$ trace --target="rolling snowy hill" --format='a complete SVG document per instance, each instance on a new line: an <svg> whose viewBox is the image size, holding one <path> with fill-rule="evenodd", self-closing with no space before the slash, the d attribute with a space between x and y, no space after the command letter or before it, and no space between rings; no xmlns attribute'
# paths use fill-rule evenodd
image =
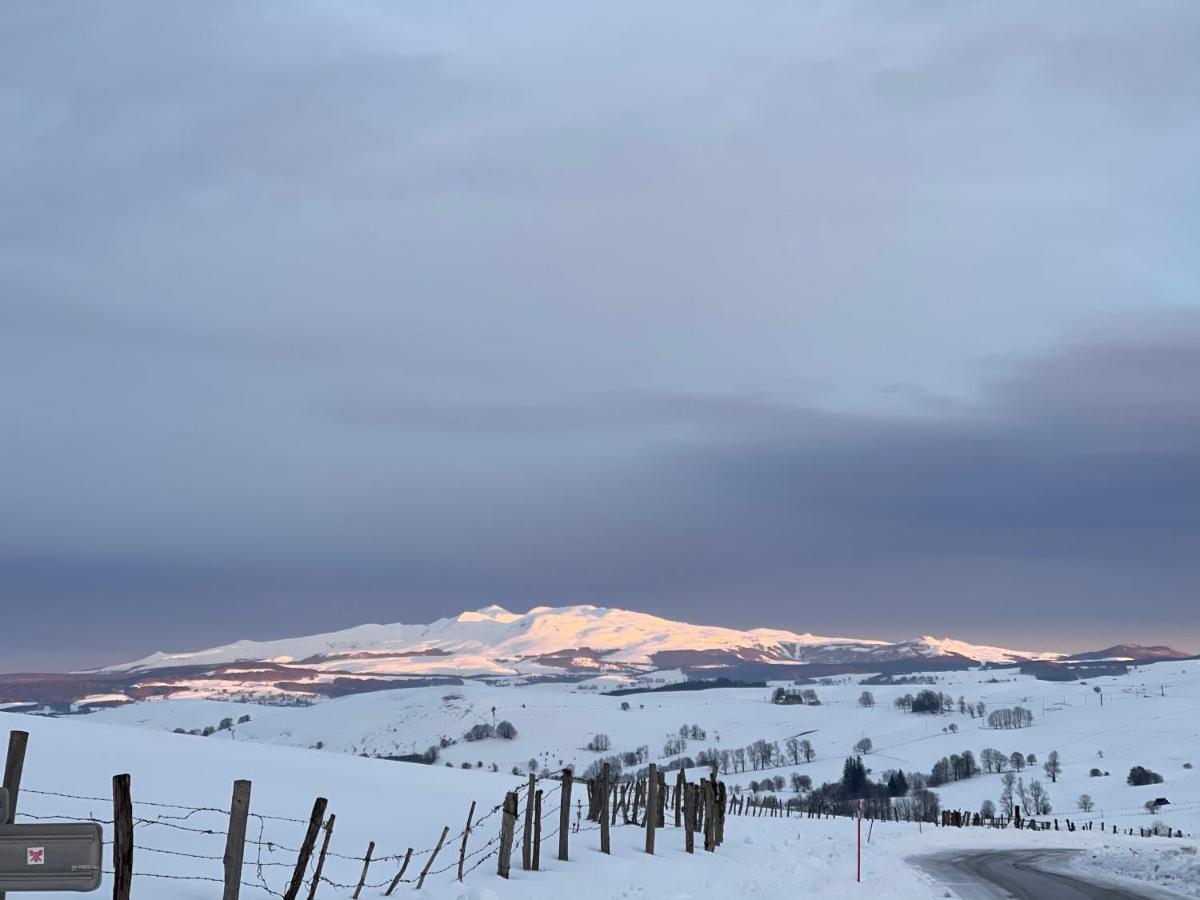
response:
<svg viewBox="0 0 1200 900"><path fill-rule="evenodd" d="M873 673L894 675L917 671L960 670L981 664L1037 667L1048 678L1062 677L1061 666L1083 667L1084 675L1142 660L1186 658L1167 647L1139 648L1128 644L1070 658L1061 653L1023 651L926 636L902 642L824 636L773 629L738 629L690 624L625 610L582 605L556 608L537 607L522 615L493 606L424 624L365 625L330 633L260 642L242 641L199 651L155 653L139 660L87 672L63 674L0 675L0 704L21 705L28 711L72 712L165 697L299 702L407 687L456 685L466 678L502 682L610 677L615 688L653 681L725 678L759 681Z"/></svg>

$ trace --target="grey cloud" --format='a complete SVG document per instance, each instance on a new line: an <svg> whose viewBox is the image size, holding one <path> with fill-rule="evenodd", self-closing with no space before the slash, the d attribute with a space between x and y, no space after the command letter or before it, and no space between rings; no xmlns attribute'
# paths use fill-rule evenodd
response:
<svg viewBox="0 0 1200 900"><path fill-rule="evenodd" d="M1199 131L1195 3L781 5L746 12L721 5L452 7L322 6L287 11L241 1L185 7L127 2L93 18L50 2L0 12L0 471L0 608L80 612L90 631L56 649L23 623L21 666L55 654L98 662L181 641L200 643L382 619L428 618L463 605L606 602L699 619L902 636L937 629L989 640L1036 627L997 609L1025 602L1070 638L1200 636L1184 612L1196 574L1196 306ZM1137 625L1121 612L1133 594L1159 617ZM115 619L147 623L126 637L103 629Z"/></svg>

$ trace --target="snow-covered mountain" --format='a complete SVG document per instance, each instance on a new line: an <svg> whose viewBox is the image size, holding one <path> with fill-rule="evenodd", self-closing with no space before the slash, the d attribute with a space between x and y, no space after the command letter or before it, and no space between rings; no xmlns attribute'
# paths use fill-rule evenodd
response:
<svg viewBox="0 0 1200 900"><path fill-rule="evenodd" d="M578 605L563 607L537 607L521 615L495 605L426 624L364 625L332 633L262 642L244 641L195 652L171 653L158 652L135 662L109 667L103 672L132 672L170 667L262 662L365 675L524 675L575 672L634 671L724 664L733 661L778 664L812 663L852 665L949 657L992 663L1058 659L1062 654L1018 651L926 636L903 642L826 637L772 629L741 630L685 623L627 610Z"/></svg>
<svg viewBox="0 0 1200 900"><path fill-rule="evenodd" d="M659 686L671 681L723 678L745 682L800 679L846 674L878 674L885 677L918 672L961 670L981 664L1040 667L1047 677L1063 677L1062 666L1102 665L1138 660L1140 649L1124 645L1071 658L1059 653L1022 651L927 636L901 642L824 636L773 629L744 630L691 624L626 610L581 605L537 608L518 614L494 605L425 624L363 625L337 632L261 642L244 641L192 652L158 652L136 661L73 674L0 675L0 707L71 712L158 698L220 698L289 703L424 685L460 684L462 679L519 680L598 678L596 689ZM1146 650L1153 659L1184 657L1167 647Z"/></svg>

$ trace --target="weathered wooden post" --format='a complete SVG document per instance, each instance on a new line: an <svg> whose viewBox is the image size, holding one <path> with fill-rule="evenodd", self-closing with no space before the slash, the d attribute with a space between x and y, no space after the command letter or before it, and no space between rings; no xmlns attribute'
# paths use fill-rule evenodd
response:
<svg viewBox="0 0 1200 900"><path fill-rule="evenodd" d="M364 858L364 862L359 880L351 900L358 900L366 880L370 864L372 859L375 846L375 841L370 841ZM314 884L317 880L316 875L314 877Z"/></svg>
<svg viewBox="0 0 1200 900"><path fill-rule="evenodd" d="M540 850L541 838L542 804L543 790L538 790L535 795L534 816L534 836L532 854L532 868L535 872L540 870Z"/></svg>
<svg viewBox="0 0 1200 900"><path fill-rule="evenodd" d="M234 784L230 810L230 817L225 852L223 858L224 873L223 900L239 900L248 816L251 793L251 782L247 780L237 780Z"/></svg>
<svg viewBox="0 0 1200 900"><path fill-rule="evenodd" d="M522 870L530 870L532 862L531 850L533 810L535 787L535 776L531 772L528 777L528 784L526 798L522 845Z"/></svg>
<svg viewBox="0 0 1200 900"><path fill-rule="evenodd" d="M668 791L666 781L665 772L659 771L658 776L656 812L657 828L665 828L665 819L667 796Z"/></svg>
<svg viewBox="0 0 1200 900"><path fill-rule="evenodd" d="M655 827L657 823L657 811L658 773L656 764L650 762L647 781L647 801L645 815L646 836L645 841L645 852L652 855L654 851L655 835Z"/></svg>
<svg viewBox="0 0 1200 900"><path fill-rule="evenodd" d="M610 825L615 825L620 807L620 803L618 799L618 785L614 782L611 787L610 795L611 811L611 820Z"/></svg>
<svg viewBox="0 0 1200 900"><path fill-rule="evenodd" d="M704 795L703 802L705 810L704 842L706 851L711 852L715 850L716 806L714 785L711 780L705 780L704 785Z"/></svg>
<svg viewBox="0 0 1200 900"><path fill-rule="evenodd" d="M570 806L573 776L571 769L564 769L562 775L560 806L559 839L558 860L563 861L568 861L568 847Z"/></svg>
<svg viewBox="0 0 1200 900"><path fill-rule="evenodd" d="M112 778L114 819L113 864L113 900L129 900L131 891L133 856L133 822L131 792L131 779L129 774L119 774Z"/></svg>
<svg viewBox="0 0 1200 900"><path fill-rule="evenodd" d="M506 879L510 877L512 845L518 811L518 798L516 792L508 792L504 800L501 827L500 842L498 857L498 875Z"/></svg>
<svg viewBox="0 0 1200 900"><path fill-rule="evenodd" d="M466 852L474 813L476 806L476 802L472 801L470 807L460 846L460 851L457 872L457 879L460 883L463 879L463 874Z"/></svg>
<svg viewBox="0 0 1200 900"><path fill-rule="evenodd" d="M391 896L402 879L405 872L411 860L413 852L413 848L409 847L406 852L403 862L397 874L394 878L384 896Z"/></svg>
<svg viewBox="0 0 1200 900"><path fill-rule="evenodd" d="M311 857L319 831L322 825L328 800L319 796L314 803L307 829L290 883L284 894L284 900L296 900L303 884L309 861Z"/></svg>
<svg viewBox="0 0 1200 900"><path fill-rule="evenodd" d="M417 883L416 889L421 891L425 879L442 847L449 830L449 826L444 826L438 841L425 865L422 870Z"/></svg>
<svg viewBox="0 0 1200 900"><path fill-rule="evenodd" d="M674 823L677 828L681 826L681 811L682 795L685 789L686 783L686 777L682 766L678 772L674 796Z"/></svg>
<svg viewBox="0 0 1200 900"><path fill-rule="evenodd" d="M14 730L10 732L2 786L7 790L9 803L7 817L0 824L13 824L22 776L29 736L27 732ZM5 896L0 892L0 899Z"/></svg>
<svg viewBox="0 0 1200 900"><path fill-rule="evenodd" d="M696 802L696 784L686 783L684 789L684 816L685 846L686 852L690 854L694 853L694 826Z"/></svg>
<svg viewBox="0 0 1200 900"><path fill-rule="evenodd" d="M0 824L13 824L22 775L29 734L23 731L12 730L10 733L3 779L3 787L8 791L9 805L6 820L0 821ZM0 900L4 900L6 893L0 890Z"/></svg>
<svg viewBox="0 0 1200 900"><path fill-rule="evenodd" d="M632 822L635 826L640 824L638 817L639 807L642 791L642 783L641 779L636 779L633 788L632 815Z"/></svg>
<svg viewBox="0 0 1200 900"><path fill-rule="evenodd" d="M607 761L602 766L602 770L599 788L602 797L599 815L601 853L610 854L609 812L608 808L609 802L609 789L610 765Z"/></svg>
<svg viewBox="0 0 1200 900"><path fill-rule="evenodd" d="M337 815L331 814L325 824L322 845L311 882L307 900L314 900L321 882L324 865L328 851L332 833Z"/></svg>
<svg viewBox="0 0 1200 900"><path fill-rule="evenodd" d="M697 793L695 813L694 830L698 832L702 829L705 817L704 800L704 796L706 780L701 778L697 789Z"/></svg>
<svg viewBox="0 0 1200 900"><path fill-rule="evenodd" d="M716 845L719 846L723 844L724 834L724 829L727 801L726 786L724 782L718 782L717 786L716 805L716 817L715 840Z"/></svg>

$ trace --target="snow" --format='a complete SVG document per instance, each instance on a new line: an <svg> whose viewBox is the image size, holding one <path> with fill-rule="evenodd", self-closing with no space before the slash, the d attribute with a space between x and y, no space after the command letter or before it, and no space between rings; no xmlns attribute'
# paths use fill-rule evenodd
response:
<svg viewBox="0 0 1200 900"><path fill-rule="evenodd" d="M1200 898L1200 856L1196 843L1183 843L1170 846L1144 846L1127 842L1106 842L1100 846L1089 848L1072 860L1072 868L1097 877L1118 876L1129 881L1156 884L1173 890L1186 896Z"/></svg>
<svg viewBox="0 0 1200 900"><path fill-rule="evenodd" d="M876 776L890 768L927 772L944 755L989 747L1045 756L1057 749L1065 768L1055 784L1037 767L1020 774L1044 781L1059 819L1094 820L1096 831L1030 833L981 829L933 829L897 824L875 826L860 891L849 880L848 822L730 818L726 844L717 854L686 858L672 832L661 840L661 858L647 860L632 829L614 831L614 861L600 858L592 841L565 867L544 855L548 871L501 881L488 863L461 887L444 878L424 891L433 897L488 896L516 898L727 895L861 897L869 884L890 897L939 897L924 874L903 864L905 857L959 847L1058 846L1082 849L1079 866L1184 888L1200 827L1200 775L1186 763L1199 764L1200 662L1161 662L1085 683L1043 683L1009 668L933 673L930 688L996 707L1020 704L1035 712L1032 728L998 731L965 714L930 716L898 711L891 701L927 685L861 685L858 675L816 685L820 707L771 705L769 687L606 696L588 688L628 683L628 676L603 676L576 683L425 687L348 696L298 708L200 699L158 699L55 720L7 713L0 723L32 731L27 786L105 798L112 773L131 772L135 797L201 806L224 806L234 778L254 779L254 810L304 819L315 794L329 797L338 820L335 850L355 856L373 839L384 856L433 844L443 824L457 834L471 799L490 810L518 780L510 772L537 758L541 770L586 766L603 755L585 749L598 730L610 735L613 753L648 744L652 759L665 763L664 744L685 722L706 729L706 739L688 742L687 753L740 746L761 738L780 742L803 732L817 750L813 762L723 776L731 788L770 775L808 774L816 783L839 779L843 760L856 740L870 736L876 749L864 759ZM937 788L945 808L975 809L1001 792L999 775L989 774ZM21 794L20 810L37 815L103 813L107 805ZM137 856L138 872L211 872L214 863L145 852ZM203 836L149 828L144 842L162 849L216 853ZM421 752L444 736L455 740L433 767L360 757ZM515 740L461 741L469 726L494 719L517 726ZM1110 829L1149 827L1155 820L1186 833L1185 840L1113 836ZM185 881L148 895L167 900L189 900L212 895ZM1124 776L1136 764L1163 774L1163 784L1131 788ZM169 733L212 726L247 714L251 720L207 738ZM268 838L294 847L302 826L271 822ZM340 859L330 876L345 883L357 877L358 864ZM1075 810L1075 798L1086 791L1097 805L1090 817ZM1143 811L1145 801L1162 796L1171 800L1155 817ZM864 688L877 698L873 709L856 704ZM1112 775L1089 777L1092 766Z"/></svg>
<svg viewBox="0 0 1200 900"><path fill-rule="evenodd" d="M925 685L860 685L857 677L814 687L823 702L819 707L770 705L770 687L606 696L588 688L603 678L577 684L538 684L504 688L470 681L461 686L416 688L349 696L299 708L199 700L159 700L97 711L86 720L166 730L199 728L250 713L251 721L207 740L248 741L305 748L321 743L326 751L384 756L421 752L444 736L457 739L474 724L508 718L519 730L515 741L458 742L442 751L443 762L495 765L504 773L537 757L542 766L587 765L602 755L584 749L596 731L610 735L614 752L647 744L656 757L682 724L698 724L708 733L705 741L690 741L686 753L745 745L761 737L777 741L807 730L818 756L804 767L787 766L770 774L804 771L816 782L839 779L843 759L857 740L870 736L876 749L865 760L878 773L890 768L928 772L937 759L969 749L978 757L983 747L1037 754L1040 765L1021 774L1025 780L1042 779L1057 813L1076 817L1075 800L1085 792L1096 802L1095 816L1124 828L1150 824L1144 802L1165 795L1171 802L1157 817L1189 833L1200 833L1200 770L1183 765L1200 765L1195 718L1200 709L1200 662L1161 662L1133 670L1129 675L1094 679L1087 684L1041 682L1010 669L940 673L931 688L995 707L1021 705L1034 711L1034 725L1028 729L990 730L982 720L958 713L942 716L917 715L894 709L893 699ZM1000 775L990 774L938 788L945 806L976 809L984 799L998 800ZM1130 788L1124 778L1133 765L1143 765L1165 776L1165 784ZM1050 750L1059 750L1065 769L1053 785L1039 768ZM856 705L862 690L872 690L878 705L868 710ZM746 786L756 773L730 775L729 781ZM1112 774L1096 778L1088 776L1092 766ZM1092 688L1100 686L1105 694L1103 707Z"/></svg>
<svg viewBox="0 0 1200 900"><path fill-rule="evenodd" d="M356 658L307 663L319 668L361 673L454 674L467 675L533 673L561 670L561 664L540 663L532 658L585 647L605 653L604 664L649 667L656 653L682 650L763 651L784 662L800 658L806 650L836 650L854 655L888 652L898 648L906 655L935 656L955 653L986 662L1007 662L1019 657L1054 660L1062 654L1015 651L926 636L917 641L892 644L885 641L826 637L774 629L740 630L678 622L638 612L585 605L535 608L522 615L494 605L427 624L370 624L327 634L262 642L244 641L194 652L158 653L137 661L100 670L109 672L187 665L233 663L252 660L295 663L317 657L355 654ZM452 655L418 656L429 651L443 651Z"/></svg>
<svg viewBox="0 0 1200 900"><path fill-rule="evenodd" d="M458 834L471 799L478 801L478 818L487 813L518 780L511 776L387 762L353 756L133 730L73 719L57 720L13 715L13 723L32 733L19 810L32 815L108 816L105 802L112 773L131 772L136 813L153 818L160 810L138 805L151 800L198 807L224 806L235 777L253 780L251 811L297 819L265 822L264 838L293 848L300 841L313 796L326 796L338 820L330 850L351 857L361 855L368 841L377 841L376 860L367 883L387 881L397 868L393 858L409 846L424 850L434 844L443 824ZM682 834L670 825L659 833L655 857L643 853L643 832L630 826L613 829L613 856L600 855L596 831L572 834L570 862L556 861L553 838L543 847L541 872L522 872L517 864L508 882L498 877L490 859L458 885L453 869L430 877L421 896L436 898L528 898L532 900L722 896L856 898L879 895L904 900L945 895L945 891L905 859L958 848L1063 847L1085 850L1087 865L1104 872L1109 857L1127 857L1120 874L1178 884L1186 878L1196 845L1167 839L1116 838L1087 832L1028 832L935 828L907 823L864 824L863 883L855 884L855 822L845 819L776 819L728 816L725 843L715 854L684 852ZM174 829L169 824L138 827L135 850L135 892L163 900L207 900L214 894L212 882L155 881L145 873L220 876L223 837ZM293 856L284 850L267 851L265 877L276 891L286 879ZM325 872L336 882L353 885L362 864L337 857L329 859ZM481 823L467 850L479 849L496 836L498 815ZM198 812L185 822L199 829L222 829L222 815ZM99 802L45 796L32 790L95 796ZM217 856L213 861L156 852L161 850ZM344 898L352 891L322 888L320 897ZM440 857L435 869L454 862L455 845ZM242 897L266 898L265 892L247 886ZM249 866L246 880L255 883L254 865ZM252 820L251 839L258 838L257 820ZM63 900L71 894L42 895Z"/></svg>

